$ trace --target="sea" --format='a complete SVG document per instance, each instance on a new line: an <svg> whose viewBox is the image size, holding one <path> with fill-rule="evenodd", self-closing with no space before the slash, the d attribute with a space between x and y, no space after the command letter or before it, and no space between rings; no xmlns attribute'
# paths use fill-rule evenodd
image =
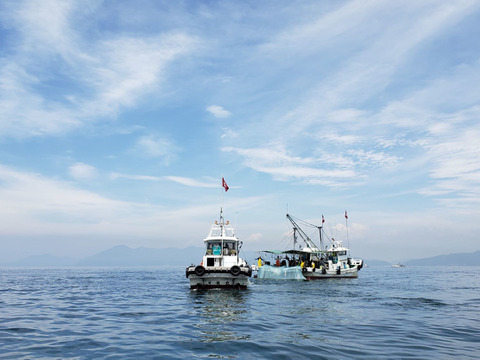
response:
<svg viewBox="0 0 480 360"><path fill-rule="evenodd" d="M0 359L390 359L480 359L480 267L416 267L394 268L387 266L372 266L361 270L357 279L329 279L313 281L252 279L247 290L190 290L184 267L128 268L0 268Z"/></svg>

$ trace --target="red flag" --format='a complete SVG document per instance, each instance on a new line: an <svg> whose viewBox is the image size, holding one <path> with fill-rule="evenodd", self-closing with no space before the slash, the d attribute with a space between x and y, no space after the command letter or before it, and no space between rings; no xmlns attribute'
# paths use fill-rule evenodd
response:
<svg viewBox="0 0 480 360"><path fill-rule="evenodd" d="M322 214L322 225L325 221L324 216Z"/></svg>
<svg viewBox="0 0 480 360"><path fill-rule="evenodd" d="M345 209L345 218L348 219L347 212Z"/></svg>
<svg viewBox="0 0 480 360"><path fill-rule="evenodd" d="M229 189L229 188L223 177L222 178L222 185L224 188L226 193Z"/></svg>

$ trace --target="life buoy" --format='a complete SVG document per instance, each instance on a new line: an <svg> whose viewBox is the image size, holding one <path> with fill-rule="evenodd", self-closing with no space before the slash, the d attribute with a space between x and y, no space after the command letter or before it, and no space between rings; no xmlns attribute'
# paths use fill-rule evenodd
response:
<svg viewBox="0 0 480 360"><path fill-rule="evenodd" d="M202 276L205 274L205 268L201 265L197 265L195 269L195 273L196 275L201 277Z"/></svg>
<svg viewBox="0 0 480 360"><path fill-rule="evenodd" d="M239 266L235 265L230 268L230 273L234 276L238 276L240 274L241 270Z"/></svg>

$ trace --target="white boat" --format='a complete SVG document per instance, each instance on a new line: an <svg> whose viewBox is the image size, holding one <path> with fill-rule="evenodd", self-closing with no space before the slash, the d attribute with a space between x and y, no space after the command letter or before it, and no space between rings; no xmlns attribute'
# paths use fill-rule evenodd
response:
<svg viewBox="0 0 480 360"><path fill-rule="evenodd" d="M392 267L397 268L404 268L405 266L406 265L399 263L395 263L397 264L393 264Z"/></svg>
<svg viewBox="0 0 480 360"><path fill-rule="evenodd" d="M215 221L210 230L208 236L204 239L205 251L202 261L200 265L192 265L186 268L186 276L190 281L190 289L206 289L223 288L246 289L252 270L245 260L239 257L239 251L242 244L235 234L235 230L228 221L224 224L223 213L221 209L220 214L220 221Z"/></svg>
<svg viewBox="0 0 480 360"><path fill-rule="evenodd" d="M287 217L293 225L294 249L283 251L264 251L263 253L276 257L275 262L275 266L278 270L268 268L273 266L270 261L264 262L258 269L257 278L287 278L282 276L287 273L292 276L292 271L280 271L281 267L294 268L297 273L300 269L304 278L310 280L333 278L354 278L358 277L358 272L363 266L363 260L359 259L354 259L350 257L350 249L344 247L342 241L338 241L334 239L330 239L331 245L323 248L322 227L304 222L303 224L317 228L320 239L320 243L318 247L300 227L295 219L287 213ZM295 250L297 240L297 234L303 239L305 247Z"/></svg>
<svg viewBox="0 0 480 360"><path fill-rule="evenodd" d="M349 257L350 249L343 246L343 243L332 238L331 240L331 244L325 251L320 254L320 259L316 261L307 262L308 265L303 268L303 272L305 277L310 280L325 278L354 278L358 277L358 272L363 266L363 260L359 259L353 259Z"/></svg>

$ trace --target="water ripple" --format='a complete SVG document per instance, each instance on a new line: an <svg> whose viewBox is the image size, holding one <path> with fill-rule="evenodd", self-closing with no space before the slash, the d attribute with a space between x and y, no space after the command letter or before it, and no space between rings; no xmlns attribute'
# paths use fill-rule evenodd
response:
<svg viewBox="0 0 480 360"><path fill-rule="evenodd" d="M469 281L479 269L453 269L408 268L400 273L381 268L365 268L358 279L342 279L312 282L253 280L247 291L190 291L182 269L149 268L144 269L0 269L2 284L0 292L0 358L15 359L118 359L138 357L144 359L183 359L187 358L254 359L268 358L285 359L349 359L353 358L386 359L447 358L476 359L479 352L480 331L478 327L480 303L478 282ZM459 276L452 282L451 275Z"/></svg>

